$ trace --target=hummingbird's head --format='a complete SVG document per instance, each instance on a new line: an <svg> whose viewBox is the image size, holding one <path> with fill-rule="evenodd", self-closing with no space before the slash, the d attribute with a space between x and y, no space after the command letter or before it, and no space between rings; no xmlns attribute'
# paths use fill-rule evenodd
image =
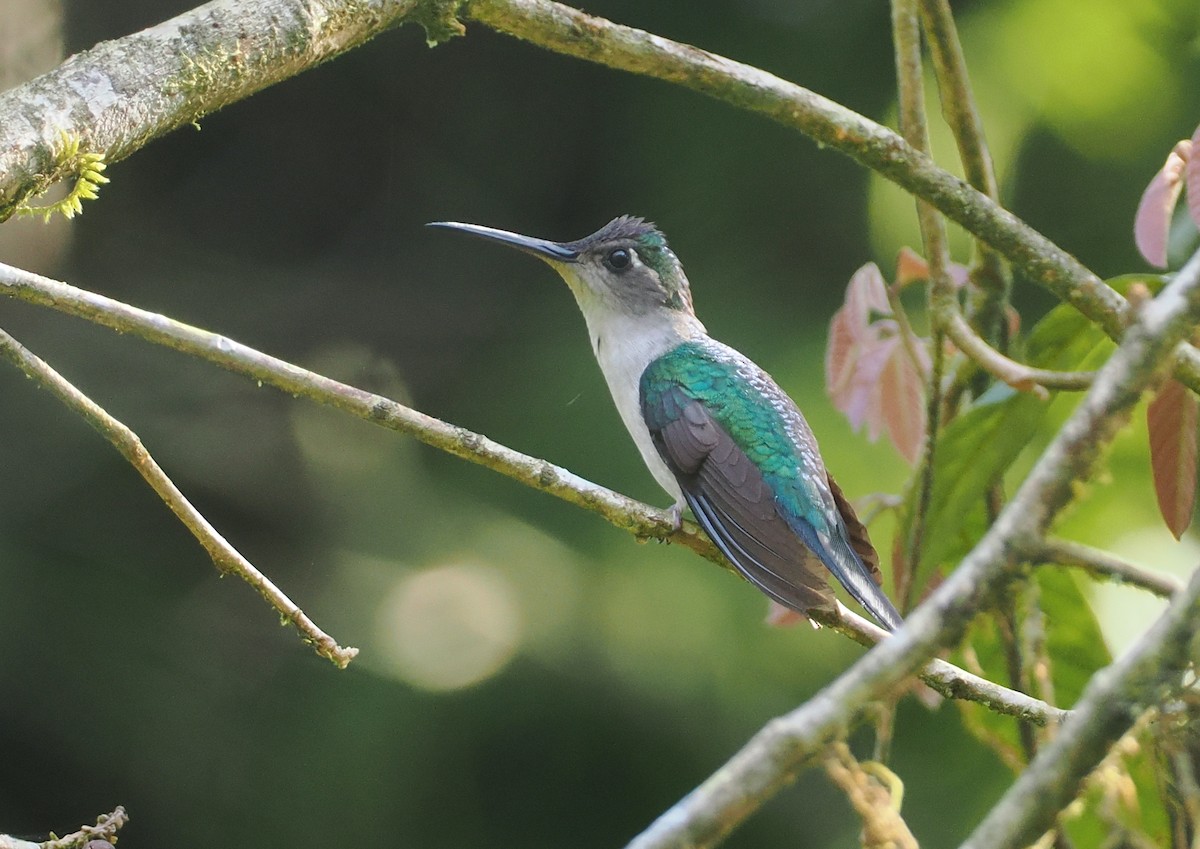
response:
<svg viewBox="0 0 1200 849"><path fill-rule="evenodd" d="M482 226L452 222L435 222L431 225L456 229L514 247L539 257L555 268L567 283L585 313L600 310L639 315L660 311L694 314L689 285L678 259L668 246L664 236L653 224L633 216L620 216L589 236L570 242L554 242Z"/></svg>

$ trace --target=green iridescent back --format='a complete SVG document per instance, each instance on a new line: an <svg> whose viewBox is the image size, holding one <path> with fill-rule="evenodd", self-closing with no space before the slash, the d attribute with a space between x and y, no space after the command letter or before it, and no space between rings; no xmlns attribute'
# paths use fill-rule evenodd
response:
<svg viewBox="0 0 1200 849"><path fill-rule="evenodd" d="M804 519L815 530L828 530L837 514L812 432L793 402L764 371L732 348L710 339L685 342L650 364L641 376L640 389L643 413L652 430L659 429L683 414L672 390L681 389L685 396L700 401L758 468L776 495L777 504L795 517Z"/></svg>

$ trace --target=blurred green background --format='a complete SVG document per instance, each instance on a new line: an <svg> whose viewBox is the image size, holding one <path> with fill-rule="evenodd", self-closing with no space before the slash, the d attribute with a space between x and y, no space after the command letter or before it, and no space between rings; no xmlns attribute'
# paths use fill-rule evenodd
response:
<svg viewBox="0 0 1200 849"><path fill-rule="evenodd" d="M337 639L363 651L346 673L314 657L239 580L220 580L202 550L104 440L10 367L0 372L0 831L61 833L120 803L132 812L123 845L345 845L371 841L402 847L618 847L717 767L765 721L799 704L860 654L836 634L764 626L765 602L747 586L680 549L638 544L597 517L400 437L167 351L23 304L3 302L3 325L131 427L215 525ZM849 495L899 491L908 472L892 448L851 432L823 395L822 361L827 323L854 268L874 258L889 275L897 248L917 243L910 200L845 159L775 125L678 88L566 59L471 25L468 36L430 51L410 26L158 141L107 171L113 181L75 222L11 222L0 229L0 258L201 326L319 371L393 397L636 497L665 505L613 411L571 298L549 268L521 255L421 226L429 220L468 220L558 239L577 238L625 211L657 220L690 272L699 312L713 334L757 359L799 400ZM1104 276L1143 268L1129 233L1140 189L1200 117L1197 5L1191 0L1014 0L955 4L1010 207ZM887 5L878 0L596 1L586 10L766 68L882 121L894 120ZM899 712L893 767L907 780L906 816L926 847L954 846L1007 784L1007 770L964 731L952 704L933 714L907 700ZM180 0L34 0L25 8L0 21L10 85L67 54L156 23L191 6ZM1140 424L1113 448L1110 475L1089 490L1064 532L1159 567L1195 561L1195 542L1174 543L1156 518ZM819 774L810 771L728 841L734 847L851 845L859 824ZM1117 648L1155 608L1132 590L1096 594ZM1027 327L1052 301L1021 280L1016 293ZM887 520L873 528L880 550L891 549ZM936 151L949 164L953 147L941 136Z"/></svg>

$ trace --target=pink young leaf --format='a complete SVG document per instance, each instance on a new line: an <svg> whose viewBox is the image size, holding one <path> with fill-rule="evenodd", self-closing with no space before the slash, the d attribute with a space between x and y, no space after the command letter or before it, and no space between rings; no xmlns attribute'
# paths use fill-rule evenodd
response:
<svg viewBox="0 0 1200 849"><path fill-rule="evenodd" d="M868 437L872 442L876 441L886 429L886 419L884 408L885 374L897 351L902 349L901 339L895 335L888 337L877 337L873 344L865 348L860 359L861 367L856 375L855 386L859 395L865 404L864 416Z"/></svg>
<svg viewBox="0 0 1200 849"><path fill-rule="evenodd" d="M915 282L923 282L929 279L930 270L926 260L910 248L904 246L898 253L894 286L897 290L902 289ZM951 262L945 270L955 289L961 289L969 282L969 269L962 264Z"/></svg>
<svg viewBox="0 0 1200 849"><path fill-rule="evenodd" d="M1191 153L1200 142L1200 127L1198 127L1191 140L1186 140L1179 143L1172 152L1183 160L1185 173L1184 179L1187 184L1187 201L1190 216L1193 222L1200 226L1200 157L1192 157Z"/></svg>
<svg viewBox="0 0 1200 849"><path fill-rule="evenodd" d="M919 349L924 372L920 371L903 345L897 345L893 350L880 377L880 401L879 416L886 427L889 438L900 454L911 464L915 464L921 452L925 437L926 423L926 409L924 395L925 382L924 374L928 372L929 366L923 350Z"/></svg>
<svg viewBox="0 0 1200 849"><path fill-rule="evenodd" d="M866 404L862 398L861 379L862 359L865 351L869 355L881 332L880 326L872 323L872 314L889 314L885 284L877 266L869 263L857 270L847 287L844 304L834 315L831 321L825 361L826 373L826 388L837 409L848 415L857 428L866 416ZM894 326L894 322L883 322L889 326Z"/></svg>
<svg viewBox="0 0 1200 849"><path fill-rule="evenodd" d="M1167 245L1172 215L1183 186L1185 171L1196 166L1189 162L1193 142L1185 140L1178 143L1169 155L1165 163L1146 188L1139 203L1135 218L1134 234L1137 247L1148 263L1157 267L1167 267ZM1189 189L1189 201L1194 219L1197 213L1192 199L1193 191Z"/></svg>
<svg viewBox="0 0 1200 849"><path fill-rule="evenodd" d="M1170 378L1158 392L1147 411L1152 471L1160 511L1166 524L1176 538L1180 538L1192 520L1196 496L1197 472L1197 427L1200 410L1196 396L1178 381Z"/></svg>
<svg viewBox="0 0 1200 849"><path fill-rule="evenodd" d="M913 282L923 282L929 278L929 268L926 260L909 247L905 246L898 252L896 264L896 275L894 284L897 289L902 289Z"/></svg>
<svg viewBox="0 0 1200 849"><path fill-rule="evenodd" d="M847 287L844 309L852 316L857 326L865 327L870 320L872 313L885 316L891 314L891 308L888 300L885 282L879 269L874 263L869 263L856 270Z"/></svg>
<svg viewBox="0 0 1200 849"><path fill-rule="evenodd" d="M835 399L844 394L853 374L857 343L860 335L865 333L865 324L856 333L856 326L845 308L837 310L831 320L825 360L826 380L827 393Z"/></svg>
<svg viewBox="0 0 1200 849"><path fill-rule="evenodd" d="M879 379L895 346L899 343L899 338L894 335L886 339L876 335L857 346L851 374L838 395L832 397L835 407L845 414L855 430L867 424L869 437L874 441L881 434L883 423L880 414Z"/></svg>
<svg viewBox="0 0 1200 849"><path fill-rule="evenodd" d="M856 430L865 425L870 440L875 441L885 432L902 455L912 463L918 455L924 438L924 380L929 368L927 353L920 347L917 363L905 348L898 323L892 316L883 278L875 264L867 264L857 271L848 285L845 302L831 320L825 363L827 391L836 409L843 413ZM921 273L924 261L909 250L897 259L901 275Z"/></svg>

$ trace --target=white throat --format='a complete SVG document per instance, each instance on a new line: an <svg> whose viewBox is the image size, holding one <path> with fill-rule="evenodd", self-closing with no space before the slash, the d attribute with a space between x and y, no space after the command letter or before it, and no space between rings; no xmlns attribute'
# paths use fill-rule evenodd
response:
<svg viewBox="0 0 1200 849"><path fill-rule="evenodd" d="M682 494L673 475L662 460L652 442L641 412L640 379L647 366L653 361L686 341L707 336L702 323L692 315L677 311L653 311L639 316L605 309L583 311L594 352L608 385L619 415L633 438L646 464L659 484L681 504Z"/></svg>

